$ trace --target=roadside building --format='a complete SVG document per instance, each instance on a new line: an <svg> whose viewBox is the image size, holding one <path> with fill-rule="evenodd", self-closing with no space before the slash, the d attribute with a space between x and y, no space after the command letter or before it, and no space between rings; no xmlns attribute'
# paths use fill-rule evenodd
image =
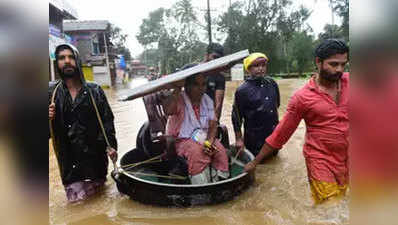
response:
<svg viewBox="0 0 398 225"><path fill-rule="evenodd" d="M58 76L55 71L55 64L54 66L55 58L54 52L56 46L60 44L67 43L71 43L71 38L64 33L63 26L63 20L75 20L78 18L76 10L65 0L49 0L49 65L50 75L49 80L54 80L58 78Z"/></svg>
<svg viewBox="0 0 398 225"><path fill-rule="evenodd" d="M71 43L76 46L80 53L83 65L83 71L87 80L95 82L102 86L108 87L115 84L116 70L115 60L118 56L113 51L113 45L110 40L110 32L111 24L106 20L87 20L83 21L79 20L66 20L63 22L64 32L71 37Z"/></svg>

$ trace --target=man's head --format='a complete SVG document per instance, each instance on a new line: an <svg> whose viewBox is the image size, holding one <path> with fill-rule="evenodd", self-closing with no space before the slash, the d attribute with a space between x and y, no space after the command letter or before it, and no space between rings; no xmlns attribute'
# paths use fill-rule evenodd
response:
<svg viewBox="0 0 398 225"><path fill-rule="evenodd" d="M193 75L188 77L185 81L184 88L187 94L191 99L191 101L199 101L202 97L206 90L206 78L204 75L200 74L195 74ZM184 70L195 66L199 64L189 64L185 66L180 70Z"/></svg>
<svg viewBox="0 0 398 225"><path fill-rule="evenodd" d="M57 68L62 79L68 78L72 78L76 76L79 77L80 75L78 69L78 63L76 59L75 49L74 49L69 45L63 44L65 45L59 45L56 49L55 53L56 61Z"/></svg>
<svg viewBox="0 0 398 225"><path fill-rule="evenodd" d="M244 59L244 66L245 70L255 77L262 77L266 74L267 70L267 65L269 60L267 56L265 54L261 53L253 53Z"/></svg>
<svg viewBox="0 0 398 225"><path fill-rule="evenodd" d="M217 43L212 43L208 45L207 50L206 61L210 61L224 56L224 50L223 46Z"/></svg>
<svg viewBox="0 0 398 225"><path fill-rule="evenodd" d="M315 51L315 61L318 71L318 72L322 79L330 81L337 81L341 78L344 71L345 66L348 61L348 57L349 49L347 45L341 40L335 39L327 39L318 46Z"/></svg>

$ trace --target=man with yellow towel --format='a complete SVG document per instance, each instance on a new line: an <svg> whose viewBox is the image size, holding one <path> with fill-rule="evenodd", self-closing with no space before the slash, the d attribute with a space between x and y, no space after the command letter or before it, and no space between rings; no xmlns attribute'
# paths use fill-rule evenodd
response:
<svg viewBox="0 0 398 225"><path fill-rule="evenodd" d="M257 155L264 143L264 140L271 134L278 123L278 108L280 104L280 97L278 85L273 79L266 75L269 59L264 53L253 53L244 59L244 68L251 76L236 90L232 116L232 121L234 128L236 139L236 145L240 150L244 147L253 153L253 155ZM242 122L244 125L244 136L242 136L241 130Z"/></svg>

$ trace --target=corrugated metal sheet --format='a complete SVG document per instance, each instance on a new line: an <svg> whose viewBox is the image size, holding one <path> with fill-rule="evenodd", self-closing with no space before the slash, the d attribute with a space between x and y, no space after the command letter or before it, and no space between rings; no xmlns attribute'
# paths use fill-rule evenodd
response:
<svg viewBox="0 0 398 225"><path fill-rule="evenodd" d="M159 78L161 79L154 80L132 89L127 89L122 91L119 96L119 100L126 101L130 100L150 94L166 88L171 84L178 81L183 80L190 76L194 74L212 71L213 70L227 66L230 62L238 61L250 55L248 49L232 54L192 67L188 69L173 73L165 77Z"/></svg>
<svg viewBox="0 0 398 225"><path fill-rule="evenodd" d="M75 31L94 30L106 30L109 23L107 20L89 20L85 21L75 20L65 20L63 23L63 29L65 32L70 31Z"/></svg>

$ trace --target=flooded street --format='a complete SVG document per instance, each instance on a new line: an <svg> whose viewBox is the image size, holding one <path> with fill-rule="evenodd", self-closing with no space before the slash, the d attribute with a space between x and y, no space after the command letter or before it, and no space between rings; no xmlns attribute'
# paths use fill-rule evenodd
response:
<svg viewBox="0 0 398 225"><path fill-rule="evenodd" d="M144 224L178 225L187 224L226 224L230 225L253 224L289 224L348 224L348 197L337 203L333 202L314 207L310 194L302 148L304 142L305 128L303 120L293 136L276 157L257 167L256 172L256 180L253 186L232 201L212 206L203 206L187 208L169 208L146 205L133 201L119 193L113 180L109 175L103 193L83 203L73 204L68 204L59 174L58 167L55 155L51 149L49 155L49 200L50 224L70 225L85 224L83 225ZM119 159L126 152L134 148L138 131L141 126L147 119L145 108L141 98L126 102L117 102L118 90L109 89L105 91L115 116L115 124L118 143ZM241 82L231 81L226 84L226 92L221 122L227 126L231 143L235 141L231 120L231 114L234 92ZM281 94L281 106L279 110L280 120L284 114L289 97L299 88L305 84L306 80L302 79L277 80ZM138 78L131 81L130 88L148 82L142 78ZM113 168L110 162L109 172Z"/></svg>

